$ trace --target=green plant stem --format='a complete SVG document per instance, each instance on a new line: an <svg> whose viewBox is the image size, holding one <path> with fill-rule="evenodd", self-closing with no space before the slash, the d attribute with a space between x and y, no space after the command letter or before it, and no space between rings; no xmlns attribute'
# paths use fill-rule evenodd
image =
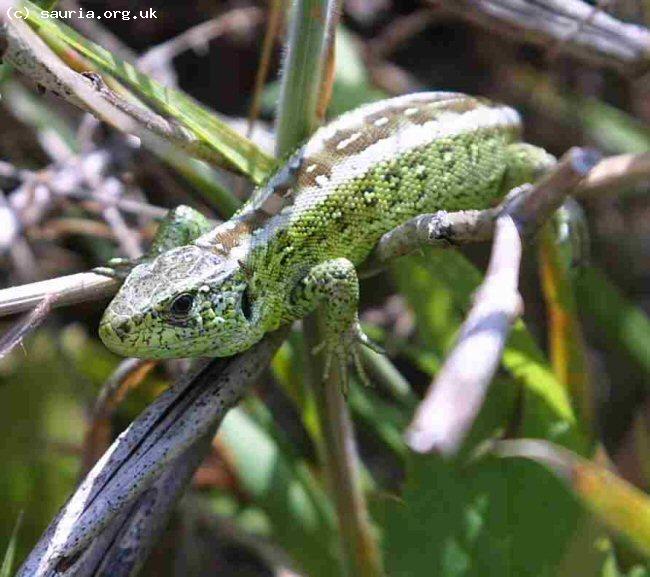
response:
<svg viewBox="0 0 650 577"><path fill-rule="evenodd" d="M281 158L293 150L316 129L319 123L317 112L319 97L323 87L325 65L328 55L329 37L333 32L333 25L338 9L337 0L296 0L293 4L290 15L289 30L278 111L276 134L276 157Z"/></svg>
<svg viewBox="0 0 650 577"><path fill-rule="evenodd" d="M4 556L2 564L0 567L0 577L11 577L17 545L18 535L24 514L21 512L15 524L6 550Z"/></svg>
<svg viewBox="0 0 650 577"><path fill-rule="evenodd" d="M370 373L394 399L407 408L412 409L417 405L418 400L409 383L394 365L387 356L375 352L365 346L361 352L364 366L368 369Z"/></svg>
<svg viewBox="0 0 650 577"><path fill-rule="evenodd" d="M316 399L316 415L322 443L318 444L322 466L330 482L330 490L338 515L339 531L343 560L342 574L348 576L381 577L383 573L380 552L368 514L361 483L360 466L351 420L346 403L342 396L339 378L334 370L323 383L323 365L321 356L315 357L310 351L323 340L324 334L317 314L304 320L306 351L306 386L311 388ZM276 130L276 155L281 158L296 148L319 124L319 113L323 108L323 99L319 95L328 93L327 67L333 46L332 39L339 9L338 0L296 0L292 8Z"/></svg>
<svg viewBox="0 0 650 577"><path fill-rule="evenodd" d="M577 306L573 284L569 270L570 264L564 256L557 243L555 229L548 223L543 229L540 235L539 253L540 257L540 273L549 321L549 340L551 363L556 377L568 392L581 425L592 439L595 431L595 401L589 378L584 339L577 314Z"/></svg>
<svg viewBox="0 0 650 577"><path fill-rule="evenodd" d="M323 441L320 455L330 486L330 491L334 499L339 523L340 539L346 576L377 577L383 575L382 562L375 532L371 524L361 482L361 468L351 419L347 403L341 392L340 376L336 370L332 370L326 379L322 378L324 367L322 354L314 355L310 352L321 342L323 332L321 314L317 313L304 322L305 343L308 357L306 377L315 394L318 420Z"/></svg>

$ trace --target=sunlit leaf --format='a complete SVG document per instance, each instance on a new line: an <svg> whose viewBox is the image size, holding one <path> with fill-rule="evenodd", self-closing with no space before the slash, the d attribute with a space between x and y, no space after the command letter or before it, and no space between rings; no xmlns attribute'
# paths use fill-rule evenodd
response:
<svg viewBox="0 0 650 577"><path fill-rule="evenodd" d="M540 440L523 439L510 441L501 441L496 444L495 451L497 455L504 457L525 457L545 466L567 484L581 500L583 504L612 530L625 537L644 555L650 556L650 497L610 471L563 448L548 442Z"/></svg>
<svg viewBox="0 0 650 577"><path fill-rule="evenodd" d="M83 37L71 28L56 20L42 17L39 10L26 0L25 4L32 8L29 12L29 22L38 30L46 33L70 46L94 64L126 84L140 96L152 104L160 111L174 118L223 157L228 166L248 176L257 184L263 182L275 168L275 160L264 153L252 142L238 133L206 108L181 91L165 87L127 62L120 59L109 51Z"/></svg>
<svg viewBox="0 0 650 577"><path fill-rule="evenodd" d="M575 526L578 509L573 499L557 480L540 476L532 465L524 462L499 462L493 459L464 464L455 464L436 455L422 455L410 454L407 461L407 483L400 499L387 499L374 503L373 512L382 527L387 573L392 577L484 577L488 576L555 577L555 570ZM539 531L545 527L553 527L542 535Z"/></svg>

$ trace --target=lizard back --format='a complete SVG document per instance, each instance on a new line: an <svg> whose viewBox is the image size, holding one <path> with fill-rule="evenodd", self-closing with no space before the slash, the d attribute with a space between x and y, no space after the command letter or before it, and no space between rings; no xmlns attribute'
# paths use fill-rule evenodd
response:
<svg viewBox="0 0 650 577"><path fill-rule="evenodd" d="M363 106L343 115L316 131L250 199L231 220L200 239L197 244L235 253L259 273L293 280L314 264L332 258L345 257L357 265L366 257L381 235L418 214L440 210L457 210L488 207L502 194L500 186L506 166L504 148L519 137L520 123L518 112L508 107L459 93L433 92L406 95Z"/></svg>
<svg viewBox="0 0 650 577"><path fill-rule="evenodd" d="M457 210L486 207L497 199L505 168L504 147L518 137L520 129L519 116L514 109L461 94L436 92L409 95L367 105L344 115L320 129L289 159L284 168L259 189L240 212L241 217L257 220L252 246L274 246L271 252L286 264L300 253L301 262L307 265L322 259L344 257L357 264L365 258L381 235L416 215L437 210Z"/></svg>

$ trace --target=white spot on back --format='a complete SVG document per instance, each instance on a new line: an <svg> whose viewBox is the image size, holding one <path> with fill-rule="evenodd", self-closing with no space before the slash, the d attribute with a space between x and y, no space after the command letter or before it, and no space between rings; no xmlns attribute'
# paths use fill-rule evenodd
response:
<svg viewBox="0 0 650 577"><path fill-rule="evenodd" d="M324 175L318 175L315 179L316 183L320 186L324 186L328 184L329 183L329 179Z"/></svg>
<svg viewBox="0 0 650 577"><path fill-rule="evenodd" d="M405 116L410 116L415 115L418 111L419 109L416 107L410 107L405 110L404 113Z"/></svg>
<svg viewBox="0 0 650 577"><path fill-rule="evenodd" d="M336 149L338 150L342 150L346 148L346 147L354 142L362 136L362 132L356 132L353 134L348 138L343 140L337 144Z"/></svg>
<svg viewBox="0 0 650 577"><path fill-rule="evenodd" d="M376 120L374 123L375 126L379 127L383 126L389 122L389 118L384 116Z"/></svg>

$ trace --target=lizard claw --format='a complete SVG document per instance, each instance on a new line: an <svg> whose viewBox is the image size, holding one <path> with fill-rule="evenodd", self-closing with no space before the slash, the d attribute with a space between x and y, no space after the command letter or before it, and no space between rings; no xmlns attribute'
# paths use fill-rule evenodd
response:
<svg viewBox="0 0 650 577"><path fill-rule="evenodd" d="M328 379L335 357L337 361L342 393L347 399L349 391L348 364L351 359L362 383L366 386L373 386L363 366L359 348L363 345L380 354L385 354L385 351L365 334L357 321L348 332L324 341L312 349L312 354L317 354L325 350L326 355L323 373L324 380Z"/></svg>

